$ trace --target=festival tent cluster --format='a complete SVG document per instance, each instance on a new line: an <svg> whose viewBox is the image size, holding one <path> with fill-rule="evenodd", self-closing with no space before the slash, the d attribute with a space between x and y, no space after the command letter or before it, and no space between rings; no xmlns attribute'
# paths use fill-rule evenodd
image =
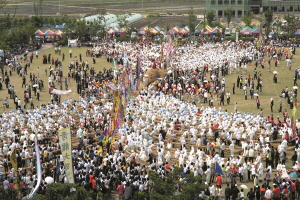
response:
<svg viewBox="0 0 300 200"><path fill-rule="evenodd" d="M150 33L153 34L157 34L161 32L161 28L158 26L155 27L150 29Z"/></svg>
<svg viewBox="0 0 300 200"><path fill-rule="evenodd" d="M260 28L261 27L257 26L253 28L252 28L248 26L244 27L240 32L242 34L248 35L253 34L260 34Z"/></svg>
<svg viewBox="0 0 300 200"><path fill-rule="evenodd" d="M121 34L126 32L130 29L128 27L122 28L118 27L120 26L114 26L116 27L111 27L107 30L109 31L105 31L109 34Z"/></svg>
<svg viewBox="0 0 300 200"><path fill-rule="evenodd" d="M148 32L151 34L157 34L161 33L162 29L158 26L156 26L153 28L146 26L144 27L142 27L138 32L138 34L144 35L145 34Z"/></svg>
<svg viewBox="0 0 300 200"><path fill-rule="evenodd" d="M203 34L215 34L221 32L221 28L217 27L215 27L213 28L207 25L205 28L205 31L204 29Z"/></svg>
<svg viewBox="0 0 300 200"><path fill-rule="evenodd" d="M299 29L293 34L297 35L300 35L300 29Z"/></svg>
<svg viewBox="0 0 300 200"><path fill-rule="evenodd" d="M49 29L44 32L40 30L37 30L35 33L36 36L59 36L64 34L66 32L64 32L59 29L56 31L55 32L50 29Z"/></svg>

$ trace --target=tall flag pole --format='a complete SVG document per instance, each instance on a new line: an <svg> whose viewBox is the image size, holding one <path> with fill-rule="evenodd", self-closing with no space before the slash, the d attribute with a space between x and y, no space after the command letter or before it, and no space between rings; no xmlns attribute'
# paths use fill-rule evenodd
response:
<svg viewBox="0 0 300 200"><path fill-rule="evenodd" d="M29 198L33 198L31 197L35 194L39 187L41 183L42 177L42 173L41 169L42 169L41 165L40 154L39 146L37 141L37 137L36 136L34 141L35 143L36 158L37 164L37 172L38 178L37 183L35 187L31 192L29 195Z"/></svg>
<svg viewBox="0 0 300 200"><path fill-rule="evenodd" d="M295 102L293 107L292 116L291 124L292 130L294 137L296 134L296 123L295 123L297 108L295 107L299 104L296 102Z"/></svg>

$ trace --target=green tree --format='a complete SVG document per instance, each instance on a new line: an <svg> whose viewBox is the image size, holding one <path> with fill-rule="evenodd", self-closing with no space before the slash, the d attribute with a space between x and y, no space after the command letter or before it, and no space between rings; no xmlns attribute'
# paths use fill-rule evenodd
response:
<svg viewBox="0 0 300 200"><path fill-rule="evenodd" d="M268 35L270 31L271 24L273 20L273 11L269 8L268 10L264 12L265 24L265 31L266 35Z"/></svg>
<svg viewBox="0 0 300 200"><path fill-rule="evenodd" d="M243 15L242 20L245 24L247 26L251 27L252 21L254 17L252 12L249 10L248 10L244 16Z"/></svg>
<svg viewBox="0 0 300 200"><path fill-rule="evenodd" d="M204 11L204 15L203 22L200 23L203 24L203 29L205 29L206 23L206 8Z"/></svg>
<svg viewBox="0 0 300 200"><path fill-rule="evenodd" d="M281 29L282 22L280 20L276 20L276 21L273 25L275 28L277 33L279 33Z"/></svg>
<svg viewBox="0 0 300 200"><path fill-rule="evenodd" d="M183 175L182 173L182 169L180 168L176 168L172 171L168 173L166 177L162 179L154 172L150 172L149 177L150 177L151 187L152 188L151 193L151 199L156 200L164 199L167 200L176 199L174 200L189 199L193 200L198 198L200 193L205 187L200 176L195 176L192 174ZM179 194L175 195L176 190L178 186L180 187L181 191Z"/></svg>
<svg viewBox="0 0 300 200"><path fill-rule="evenodd" d="M0 0L0 9L2 9L7 5L7 1L5 0Z"/></svg>
<svg viewBox="0 0 300 200"><path fill-rule="evenodd" d="M171 178L169 178L170 175L164 180L159 177L156 172L151 171L149 175L150 179L153 184L151 186L152 189L151 194L151 199L156 200L164 199L167 200L171 200L173 195L174 195L175 189L175 180L174 180Z"/></svg>
<svg viewBox="0 0 300 200"><path fill-rule="evenodd" d="M107 9L98 9L95 11L98 16L96 20L94 22L90 23L90 34L93 36L97 36L99 35L103 37L105 33L107 25L107 21L105 17L107 11L105 10Z"/></svg>
<svg viewBox="0 0 300 200"><path fill-rule="evenodd" d="M32 200L42 200L40 199L47 200L53 200L51 199L60 200L77 200L81 199L88 200L96 199L94 194L93 191L88 191L79 185L66 183L62 184L63 183L53 183L48 185L47 186L46 193L47 194L43 195L38 194L33 196Z"/></svg>
<svg viewBox="0 0 300 200"><path fill-rule="evenodd" d="M297 28L296 27L296 20L295 16L288 13L289 14L284 15L284 17L285 21L286 19L287 25L282 28L284 28L286 32L290 33L294 33L295 32Z"/></svg>
<svg viewBox="0 0 300 200"><path fill-rule="evenodd" d="M34 24L36 28L38 28L42 26L43 24L47 24L49 23L45 23L45 17L39 16L31 16L29 20L30 22ZM49 22L48 19L47 22Z"/></svg>
<svg viewBox="0 0 300 200"><path fill-rule="evenodd" d="M86 36L88 34L86 25L85 20L79 20L75 22L72 28L72 29L74 32L76 36Z"/></svg>
<svg viewBox="0 0 300 200"><path fill-rule="evenodd" d="M126 15L120 15L117 17L117 21L118 23L120 28L124 28L128 26L128 22L129 22L127 19L128 16Z"/></svg>
<svg viewBox="0 0 300 200"><path fill-rule="evenodd" d="M227 23L228 29L233 15L233 12L232 8L227 8L225 12Z"/></svg>
<svg viewBox="0 0 300 200"><path fill-rule="evenodd" d="M195 14L194 13L193 8L192 6L189 10L188 15L188 24L191 34L193 34L195 32L196 22L197 19Z"/></svg>
<svg viewBox="0 0 300 200"><path fill-rule="evenodd" d="M211 10L206 13L206 18L209 26L210 25L211 25L212 22L215 21L216 17L216 13L213 11Z"/></svg>

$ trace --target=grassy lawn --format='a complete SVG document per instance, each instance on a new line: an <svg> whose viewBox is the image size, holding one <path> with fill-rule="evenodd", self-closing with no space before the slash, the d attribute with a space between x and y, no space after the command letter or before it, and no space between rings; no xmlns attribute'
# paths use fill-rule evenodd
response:
<svg viewBox="0 0 300 200"><path fill-rule="evenodd" d="M278 83L273 83L273 73L270 73L266 68L262 70L259 66L257 71L260 71L263 82L263 86L262 93L259 93L259 97L261 101L261 106L264 116L274 115L274 117L279 116L282 118L282 114L278 112L278 106L281 92L286 86L291 90L293 86L293 79L294 71L297 66L296 64L300 61L297 50L294 57L292 71L289 71L286 66L286 62L282 59L278 67L274 68L274 64L272 61L271 70L272 72L276 70L278 73ZM237 76L242 74L244 77L253 76L253 71L255 67L255 62L247 65L247 72L243 75L241 70L239 73L234 73L226 76L226 91L231 91L231 101L230 105L222 106L222 109L232 113L234 109L234 103L238 101L238 111L243 112L250 112L255 114L259 113L260 110L256 108L256 104L255 100L250 100L250 96L248 91L248 100L244 100L243 89L236 88L236 94L232 95L232 87L233 83L236 83ZM57 58L62 61L62 57L54 53L54 47L43 52L39 52L39 57L37 60L34 55L33 61L26 77L28 83L29 79L29 72L37 74L37 67L40 67L40 77L45 83L45 89L41 94L40 103L45 102L49 102L50 100L47 87L48 78L45 73L45 69L47 69L49 75L49 64L42 64L42 59L41 61L42 54L47 54L51 53L51 57ZM62 62L63 66L63 73L65 78L67 75L69 61L75 60L79 60L79 55L81 52L83 61L88 60L90 66L95 67L96 71L100 71L104 68L111 68L112 64L107 62L105 58L97 58L95 66L92 63L92 58L84 56L86 48L83 47L79 48L72 48L73 58L69 57L69 47L62 47L62 53L65 53L65 61ZM11 83L16 88L18 97L23 97L23 90L21 87L22 80L15 71L10 79L11 79ZM75 81L71 79L71 84L69 88L73 90L72 94L64 95L61 99L78 98ZM0 92L0 99L3 103L5 97L9 95L4 85L4 90ZM283 110L286 109L291 117L292 112L287 103L286 99L283 99ZM274 98L273 114L270 110L270 98ZM218 101L214 101L215 107L221 107L217 105ZM297 118L300 117L300 112L297 112ZM14 102L11 99L11 108ZM255 88L257 84L257 81L255 81ZM35 101L33 102L36 104L39 102Z"/></svg>
<svg viewBox="0 0 300 200"><path fill-rule="evenodd" d="M290 117L292 115L292 111L287 103L287 99L283 99L279 96L282 90L286 88L286 86L291 90L293 86L293 82L294 72L300 59L299 55L298 48L294 57L293 62L293 66L290 72L286 66L286 63L284 59L281 60L279 65L275 68L274 61L271 61L271 72L268 72L267 68L262 69L259 64L257 70L261 72L261 77L263 82L262 93L259 92L259 98L261 101L261 106L259 107L263 109L263 116L265 117L270 116L272 113L274 117L279 116L282 120L282 113L278 113L279 105L279 100L282 99L283 103L282 109L287 109ZM236 93L237 94L233 95L232 90L233 83L236 84L238 75L242 75L244 79L249 76L254 77L253 73L255 66L255 62L251 62L253 63L247 65L247 71L244 75L241 70L239 73L234 73L226 76L226 91L230 90L231 96L231 100L230 105L226 105L226 99L225 102L225 106L221 106L223 110L227 110L229 112L233 112L235 102L239 103L238 104L238 111L243 113L248 112L256 114L261 111L256 107L256 96L252 101L250 98L250 93L248 88L248 97L246 101L245 99L243 89L236 88ZM278 79L277 83L273 83L273 71L278 71ZM273 98L274 100L273 112L271 112L270 105L270 99ZM214 101L214 106L221 107L216 104L220 101ZM255 90L256 92L257 81L255 79ZM300 115L298 111L296 117L299 119Z"/></svg>
<svg viewBox="0 0 300 200"><path fill-rule="evenodd" d="M34 56L33 62L28 70L26 77L26 82L28 83L30 79L29 76L30 73L35 73L36 75L38 66L40 70L40 79L44 81L45 90L40 93L40 101L33 99L35 107L41 103L46 102L46 103L50 101L50 97L47 84L48 82L48 76L46 76L45 69L47 69L49 75L49 64L42 64L42 55L50 53L55 59L58 58L61 62L62 56L55 54L54 47L45 51L39 53L38 59L35 58L35 51ZM85 50L87 49L82 47L80 48L72 48L73 58L70 58L69 53L70 48L66 47L62 47L62 53L65 53L65 61L62 62L63 70L63 81L65 77L67 77L69 61L75 60L73 61L79 60L79 54L82 53L82 60L84 61L88 60L90 66L95 68L97 72L100 71L104 68L108 69L112 67L112 64L107 62L105 58L97 58L95 66L92 63L92 57L86 57ZM22 79L15 70L10 78L10 82L15 88L17 92L17 95L21 100L23 104L23 95L24 89L21 87L22 83ZM63 95L61 99L63 100L68 99L71 97L78 100L79 96L76 91L76 83L72 78L69 87L73 92L67 95ZM1 106L4 102L4 97L9 96L4 84L4 90L0 91L0 98ZM9 111L15 109L14 104L12 98L10 101L10 108L8 109L1 107L0 112L4 110ZM57 89L60 89L60 87L56 85ZM63 89L65 89L64 84L63 85ZM54 65L51 66L54 68Z"/></svg>

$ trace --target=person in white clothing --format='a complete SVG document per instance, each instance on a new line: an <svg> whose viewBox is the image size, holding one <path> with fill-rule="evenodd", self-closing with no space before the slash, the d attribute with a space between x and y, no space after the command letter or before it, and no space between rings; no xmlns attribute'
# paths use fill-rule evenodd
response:
<svg viewBox="0 0 300 200"><path fill-rule="evenodd" d="M235 157L234 156L234 146L235 146L233 142L232 141L229 147L231 154L231 156Z"/></svg>
<svg viewBox="0 0 300 200"><path fill-rule="evenodd" d="M265 199L271 199L272 197L272 191L270 190L270 186L268 186L266 192L265 193L265 197L264 195Z"/></svg>

